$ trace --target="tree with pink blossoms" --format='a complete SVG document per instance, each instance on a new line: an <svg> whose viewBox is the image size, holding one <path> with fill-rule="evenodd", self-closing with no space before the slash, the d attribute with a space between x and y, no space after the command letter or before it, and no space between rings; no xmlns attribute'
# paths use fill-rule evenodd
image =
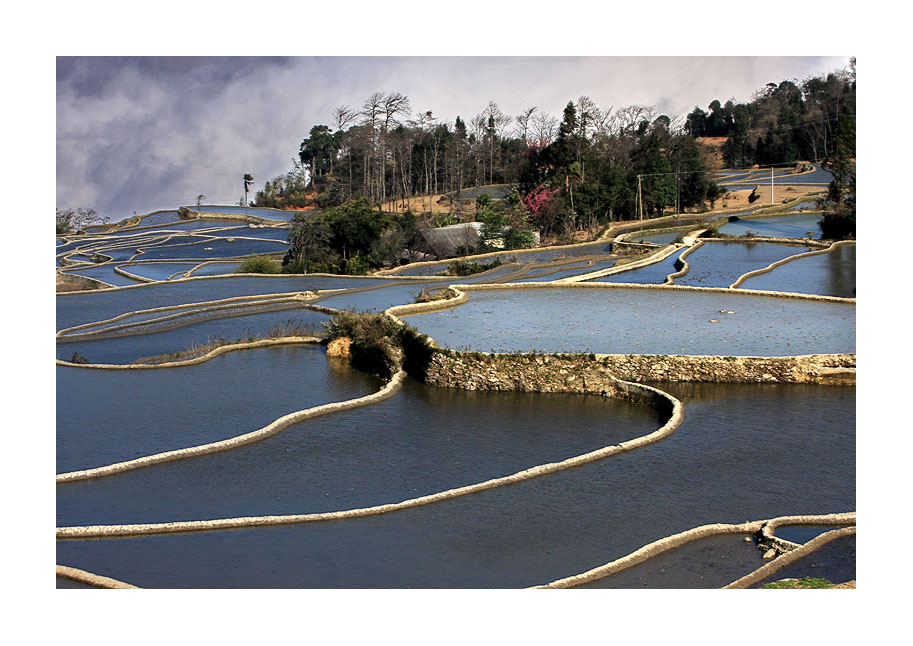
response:
<svg viewBox="0 0 913 646"><path fill-rule="evenodd" d="M552 202L554 197L559 191L559 189L549 189L544 185L539 185L522 198L523 203L529 214L530 219L537 227L542 228L547 225L548 216L551 212Z"/></svg>

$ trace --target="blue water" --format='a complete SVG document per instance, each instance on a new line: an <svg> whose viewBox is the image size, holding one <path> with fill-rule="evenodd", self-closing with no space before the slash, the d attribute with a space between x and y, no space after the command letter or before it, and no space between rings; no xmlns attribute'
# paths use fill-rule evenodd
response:
<svg viewBox="0 0 913 646"><path fill-rule="evenodd" d="M510 282L546 282L555 281L564 278L580 275L611 268L616 265L616 259L580 264L574 264L566 269L555 271L556 270L544 271L538 269L531 273L509 281Z"/></svg>
<svg viewBox="0 0 913 646"><path fill-rule="evenodd" d="M178 272L187 272L199 264L194 262L186 263L159 263L139 263L131 265L122 265L121 268L131 274L158 281L167 280L174 274Z"/></svg>
<svg viewBox="0 0 913 646"><path fill-rule="evenodd" d="M430 388L409 380L395 397L370 406L308 420L257 444L178 463L158 466L91 483L58 486L58 523L113 523L318 512L389 503L507 475L543 463L561 460L651 432L660 425L656 411L624 401L584 395L475 392ZM573 427L565 424L569 416L574 419Z"/></svg>
<svg viewBox="0 0 913 646"><path fill-rule="evenodd" d="M445 281L423 282L413 281L355 293L345 293L330 296L319 301L319 305L335 309L359 312L381 312L395 305L414 303L424 288L441 287L459 282L464 282L464 279L453 279Z"/></svg>
<svg viewBox="0 0 913 646"><path fill-rule="evenodd" d="M774 533L777 537L800 544L806 543L823 533L839 529L839 527L831 526L800 525L798 526L783 526L776 528Z"/></svg>
<svg viewBox="0 0 913 646"><path fill-rule="evenodd" d="M214 263L201 266L197 264L194 265L200 268L195 270L190 274L197 277L204 276L224 275L236 273L237 269L241 266L242 262L214 262Z"/></svg>
<svg viewBox="0 0 913 646"><path fill-rule="evenodd" d="M225 439L255 430L288 413L324 403L360 396L376 390L379 381L336 362L328 363L321 346L283 346L225 353L201 364L185 367L126 371L57 366L57 473L98 466L159 452ZM58 512L78 508L67 503L67 488L59 488ZM100 481L87 483L92 490L106 487ZM153 498L160 494L149 488Z"/></svg>
<svg viewBox="0 0 913 646"><path fill-rule="evenodd" d="M627 238L628 241L637 242L649 242L660 245L664 245L672 243L687 232L686 230L682 230L678 231L643 235L632 235Z"/></svg>
<svg viewBox="0 0 913 646"><path fill-rule="evenodd" d="M825 169L819 164L813 164L815 169L812 173L794 174L788 169L774 169L774 185L787 185L812 184L827 185L832 181L833 175L829 170ZM731 177L721 180L725 183L734 179L738 181L745 180L746 186L739 186L725 185L728 190L737 190L741 188L752 188L759 184L770 183L770 169L753 171L744 177Z"/></svg>
<svg viewBox="0 0 913 646"><path fill-rule="evenodd" d="M269 277L247 276L217 276L177 283L171 282L147 284L135 287L83 294L57 294L57 330L95 321L104 320L126 312L189 303L193 303L241 296L296 292L311 290L344 289L378 285L384 282L378 279L355 277L328 277L301 275L278 275Z"/></svg>
<svg viewBox="0 0 913 646"><path fill-rule="evenodd" d="M208 218L201 218L192 220L182 221L175 223L169 223L166 230L185 231L197 231L201 230L230 228L235 229L240 229L238 221L229 219L224 220L220 220ZM245 225L244 229L248 229Z"/></svg>
<svg viewBox="0 0 913 646"><path fill-rule="evenodd" d="M141 284L141 281L134 280L119 274L114 271L115 264L111 263L106 263L97 266L66 272L68 273L96 279L115 286L125 286Z"/></svg>
<svg viewBox="0 0 913 646"><path fill-rule="evenodd" d="M821 234L818 223L821 218L820 214L807 214L805 215L789 215L750 219L741 219L733 222L729 222L719 227L719 233L736 236L744 235L748 230L756 236L769 237L804 238L820 239Z"/></svg>
<svg viewBox="0 0 913 646"><path fill-rule="evenodd" d="M141 223L136 227L141 227L159 225L168 223L168 224L181 221L178 215L177 211L165 211L142 216L141 217Z"/></svg>
<svg viewBox="0 0 913 646"><path fill-rule="evenodd" d="M793 260L766 273L748 279L739 286L743 289L777 291L845 297L856 297L856 245L842 245L827 253Z"/></svg>
<svg viewBox="0 0 913 646"><path fill-rule="evenodd" d="M805 201L807 202L802 202L792 207L788 210L794 211L810 209L815 208L816 205L815 202L811 202Z"/></svg>
<svg viewBox="0 0 913 646"><path fill-rule="evenodd" d="M671 550L618 573L577 587L583 589L697 589L720 588L763 566L765 562L754 541L745 541L745 535L722 535L703 539Z"/></svg>
<svg viewBox="0 0 913 646"><path fill-rule="evenodd" d="M742 275L751 271L764 268L772 263L813 249L808 247L769 243L735 242L706 242L688 255L685 260L689 265L689 273L674 280L676 285L711 287L727 287L732 284Z"/></svg>
<svg viewBox="0 0 913 646"><path fill-rule="evenodd" d="M717 293L627 288L599 289L542 288L529 290L469 291L470 301L451 309L404 317L407 322L445 347L487 351L521 351L752 356L784 356L820 353L855 353L855 305L768 297L753 297L743 292ZM734 311L729 315L719 310Z"/></svg>
<svg viewBox="0 0 913 646"><path fill-rule="evenodd" d="M254 240L235 238L230 242L224 238L206 238L202 239L198 236L177 236L166 244L158 247L142 247L142 253L136 258L143 260L174 259L212 259L241 257L253 254L282 254L288 249L287 244L269 240Z"/></svg>
<svg viewBox="0 0 913 646"><path fill-rule="evenodd" d="M219 317L203 320L192 318L170 322L170 327L161 326L137 331L142 333L117 337L91 340L59 341L56 346L56 359L70 361L75 353L93 363L125 364L144 358L188 350L215 340L222 339L229 341L246 340L264 335L275 329L288 329L289 322L304 329L306 335L323 332L322 324L330 319L329 315L303 309L287 306L269 311L238 309L218 313Z"/></svg>
<svg viewBox="0 0 913 646"><path fill-rule="evenodd" d="M582 256L603 256L611 253L612 247L610 242L593 242L557 249L544 248L536 251L507 251L496 257L505 262L514 261L526 264L538 262L546 262L563 258L574 258ZM397 275L430 276L445 270L456 259L451 259L424 266L416 267L409 267L397 272ZM475 259L471 255L468 260L474 262L490 262L495 256Z"/></svg>
<svg viewBox="0 0 913 646"><path fill-rule="evenodd" d="M829 542L811 554L801 558L770 576L752 587L758 588L767 583L787 578L800 578L809 577L826 579L834 583L841 583L856 579L856 536L852 535Z"/></svg>
<svg viewBox="0 0 913 646"><path fill-rule="evenodd" d="M368 518L289 526L131 538L124 540L58 541L57 562L118 578L143 587L233 588L514 588L536 585L582 572L628 554L654 540L707 523L737 523L789 514L822 514L855 509L855 388L834 386L700 384L672 389L685 402L685 423L669 437L648 447L545 477L418 508ZM129 502L131 492L150 500L150 491L133 484L118 495L115 477L102 482L97 498L91 483L59 486L58 513L73 520L114 516L105 505L128 505L142 515L139 501ZM322 419L336 421L339 459L370 431L382 433L377 448L386 456L387 421L380 415L369 427L347 422L348 412ZM346 497L358 496L362 477L354 469L382 470L387 459L352 462L352 473L328 472L333 479L322 493L337 496L336 482L353 481ZM537 421L526 428L535 435L577 433L571 419ZM313 492L281 487L276 480L271 505L291 507L290 498L322 492L318 481ZM232 484L234 477L246 479L244 469L222 473L230 492L245 490ZM442 454L475 469L473 456L454 450ZM453 420L462 426L478 407L462 405ZM219 483L212 481L213 504L229 505L231 495L218 495ZM423 425L432 442L450 426ZM392 460L401 474L410 468L409 454ZM420 483L423 471L414 470L410 478ZM169 468L181 479L179 462ZM408 445L411 451L420 450L421 441ZM776 419L776 432L771 432L771 419ZM286 471L270 477L286 479Z"/></svg>
<svg viewBox="0 0 913 646"><path fill-rule="evenodd" d="M646 284L663 284L668 275L676 272L675 262L685 250L681 250L673 253L665 259L640 268L634 269L587 281L595 283L600 282Z"/></svg>

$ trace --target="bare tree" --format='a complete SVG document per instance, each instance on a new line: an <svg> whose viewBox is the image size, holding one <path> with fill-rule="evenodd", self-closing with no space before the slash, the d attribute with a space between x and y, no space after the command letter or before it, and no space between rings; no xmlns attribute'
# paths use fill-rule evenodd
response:
<svg viewBox="0 0 913 646"><path fill-rule="evenodd" d="M386 196L386 158L387 144L386 140L389 133L393 126L399 123L397 120L398 115L408 116L410 109L408 97L398 92L394 92L383 96L381 105L383 116L384 116L380 141L381 143L381 167L380 186L381 190L380 201L384 203Z"/></svg>
<svg viewBox="0 0 913 646"><path fill-rule="evenodd" d="M366 192L370 197L371 201L377 201L379 194L377 188L374 169L378 145L378 121L382 112L384 93L376 92L366 99L359 114L362 118L363 125L367 127L370 134L370 149L366 151L364 162L364 177Z"/></svg>
<svg viewBox="0 0 913 646"><path fill-rule="evenodd" d="M530 121L534 112L538 109L534 106L529 108L519 115L515 115L514 119L517 125L516 135L526 144L529 145Z"/></svg>
<svg viewBox="0 0 913 646"><path fill-rule="evenodd" d="M532 134L538 145L543 146L549 146L555 139L557 134L558 124L558 119L544 112L540 112L532 118Z"/></svg>

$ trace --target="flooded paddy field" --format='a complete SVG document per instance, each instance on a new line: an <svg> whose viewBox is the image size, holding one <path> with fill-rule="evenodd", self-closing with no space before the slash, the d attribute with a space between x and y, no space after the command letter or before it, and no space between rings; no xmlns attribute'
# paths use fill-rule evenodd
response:
<svg viewBox="0 0 913 646"><path fill-rule="evenodd" d="M323 332L323 323L330 321L330 315L286 305L270 311L240 309L221 312L210 319L203 319L190 316L155 327L134 329L134 334L97 339L59 340L56 347L57 360L68 361L76 354L92 363L109 364L127 364L141 359L185 351L223 339L227 341L242 341L263 336L275 329L309 332L314 334Z"/></svg>
<svg viewBox="0 0 913 646"><path fill-rule="evenodd" d="M61 294L57 296L57 328L61 329L107 319L128 312L153 308L203 302L236 297L321 290L358 288L383 284L385 280L372 278L301 275L288 274L269 277L265 276L214 276L203 279L146 284L125 289L103 290L74 294ZM400 282L388 279L390 283Z"/></svg>
<svg viewBox="0 0 913 646"><path fill-rule="evenodd" d="M668 276L677 271L675 264L685 249L674 252L667 258L639 268L623 271L606 276L592 279L586 282L598 283L603 282L642 284L663 284Z"/></svg>
<svg viewBox="0 0 913 646"><path fill-rule="evenodd" d="M210 276L230 274L236 273L242 263L240 262L223 262L218 261L207 264L200 264L196 265L198 268L192 271L191 276Z"/></svg>
<svg viewBox="0 0 913 646"><path fill-rule="evenodd" d="M732 284L742 275L751 271L761 269L776 261L812 250L810 247L758 242L705 242L684 258L690 267L688 273L673 280L675 285L710 287L727 287Z"/></svg>
<svg viewBox="0 0 913 646"><path fill-rule="evenodd" d="M196 262L182 263L152 262L147 263L141 263L120 265L121 269L133 275L157 281L163 281L171 279L175 277L179 278L195 267L200 264Z"/></svg>
<svg viewBox="0 0 913 646"><path fill-rule="evenodd" d="M852 535L836 539L824 545L817 550L778 571L769 577L751 587L758 588L768 583L787 578L822 578L835 583L840 583L856 579L856 536Z"/></svg>
<svg viewBox="0 0 913 646"><path fill-rule="evenodd" d="M290 412L329 402L361 396L377 390L378 381L343 364L326 362L323 347L303 345L273 347L229 352L193 366L140 370L111 370L57 366L57 473L100 466L151 454L225 439L255 430ZM257 388L239 387L239 381L264 385ZM102 481L89 481L90 488L102 485ZM61 498L58 509L69 507Z"/></svg>
<svg viewBox="0 0 913 646"><path fill-rule="evenodd" d="M742 236L749 232L756 236L767 237L804 238L819 239L821 234L818 222L821 218L821 214L800 214L796 215L773 216L760 218L743 218L721 225L718 229L718 233L735 236Z"/></svg>
<svg viewBox="0 0 913 646"><path fill-rule="evenodd" d="M507 588L539 585L602 565L661 538L707 523L735 523L793 514L821 514L855 510L855 390L854 386L659 384L684 403L684 422L672 435L646 447L549 475L392 513L329 522L102 540L57 540L57 562L145 587ZM648 434L665 422L653 408L594 395L464 391L430 387L407 377L398 393L376 403L305 420L261 441L238 448L57 486L57 526L160 522L337 511L398 502L503 476ZM228 276L249 253L284 253L288 228L252 228L239 220L180 220L174 211L145 215L140 225L158 227L57 241L57 259L89 260L98 252L116 260L76 270L134 284L113 271L116 265L156 283L56 296L58 330L88 323L86 338L60 337L55 356L114 365L293 330L296 335L319 332L330 316L289 303L268 303L269 295L336 290L313 301L323 307L376 312L413 301L422 290L454 284L553 281L616 266L609 241L500 256L511 263L471 277L438 276L453 260L400 270L427 280L332 276ZM855 245L788 263L730 293L626 288L550 288L469 291L467 304L403 319L446 347L480 350L777 356L855 351L855 305L747 294L768 279L810 293L840 292L855 291ZM125 370L57 366L57 473L94 467L250 433L293 411L375 393L384 382L325 355L323 345L280 346L227 352L193 366ZM760 553L739 535L690 543L591 587L720 587L756 568ZM688 257L694 284L716 286L806 247L740 243L706 244ZM662 283L674 268L680 249L664 261L596 281ZM855 541L819 555L804 568L855 566ZM295 212L243 207L205 207L211 210L289 221ZM801 215L757 220L786 235L808 225ZM776 534L801 543L826 527L782 527ZM643 238L668 243L669 231ZM58 576L58 588L83 586ZM238 297L238 303L202 305L210 301ZM177 279L189 270L204 279Z"/></svg>
<svg viewBox="0 0 913 646"><path fill-rule="evenodd" d="M684 228L683 230L648 234L643 235L633 234L627 236L626 241L631 242L647 242L659 245L664 245L669 244L675 241L687 232Z"/></svg>
<svg viewBox="0 0 913 646"><path fill-rule="evenodd" d="M563 269L559 267L551 268L538 268L520 277L512 279L508 282L549 282L611 268L618 262L614 259L608 260L596 260L584 263L573 263L569 265L563 265Z"/></svg>
<svg viewBox="0 0 913 646"><path fill-rule="evenodd" d="M660 290L628 288L592 289L537 288L533 289L470 291L468 302L447 310L403 317L406 322L436 340L444 348L505 352L519 351L756 356L784 356L804 354L855 352L855 307L850 304L797 299L752 296L743 292L724 293L666 289Z"/></svg>
<svg viewBox="0 0 913 646"><path fill-rule="evenodd" d="M475 259L471 257L469 259L474 262L489 262L497 257L503 262L517 262L523 264L543 262L583 256L597 256L611 253L612 243L603 241L556 248L551 249L547 247L537 251L506 251L496 256ZM429 276L445 271L454 259L437 263L415 266L406 265L403 269L396 271L394 275Z"/></svg>
<svg viewBox="0 0 913 646"><path fill-rule="evenodd" d="M305 421L257 443L224 452L138 470L89 482L74 482L58 486L58 524L132 523L274 514L314 513L390 503L504 476L544 463L558 461L652 432L661 425L656 412L647 406L591 395L453 391L424 386L408 379L398 395L376 404ZM315 399L316 395L302 389L297 400Z"/></svg>
<svg viewBox="0 0 913 646"><path fill-rule="evenodd" d="M761 567L765 562L754 541L748 535L721 535L702 539L660 554L644 562L609 576L576 587L582 589L691 589L720 588Z"/></svg>
<svg viewBox="0 0 913 646"><path fill-rule="evenodd" d="M118 539L57 542L57 562L147 587L157 587L508 588L538 585L588 570L623 556L655 540L707 523L737 523L789 514L830 513L855 509L855 388L789 385L669 384L663 386L683 401L687 411L683 425L662 441L626 454L519 483L394 513L342 521ZM58 486L58 514L70 519L106 516L107 503L122 505L127 491L149 496L130 487L120 498L113 491L120 475L96 481ZM273 507L288 505L287 499L312 495L297 489L275 488ZM244 478L244 471L231 470L223 479ZM228 505L227 497L214 492L215 504ZM150 474L168 465L144 469ZM383 433L384 417L375 422ZM776 433L768 424L776 417ZM96 493L93 484L109 491Z"/></svg>
<svg viewBox="0 0 913 646"><path fill-rule="evenodd" d="M280 254L285 252L288 248L286 243L278 241L240 238L206 238L199 236L175 236L164 245L152 247L140 247L141 254L136 258L141 260L180 259L191 259L210 260L222 258L240 257L257 254Z"/></svg>
<svg viewBox="0 0 913 646"><path fill-rule="evenodd" d="M856 244L838 246L827 253L796 259L779 266L769 272L748 278L740 285L740 289L778 291L852 298L856 296Z"/></svg>
<svg viewBox="0 0 913 646"><path fill-rule="evenodd" d="M92 266L82 269L76 269L67 271L66 273L90 278L98 280L113 286L125 286L142 284L140 280L133 279L118 273L114 271L115 263L106 263L96 266Z"/></svg>

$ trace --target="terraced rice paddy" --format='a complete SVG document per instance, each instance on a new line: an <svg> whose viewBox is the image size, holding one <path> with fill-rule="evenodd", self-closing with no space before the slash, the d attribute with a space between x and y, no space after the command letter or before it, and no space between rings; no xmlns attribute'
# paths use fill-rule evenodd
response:
<svg viewBox="0 0 913 646"><path fill-rule="evenodd" d="M310 275L231 276L242 254L285 251L286 229L252 228L236 221L178 221L176 211L142 217L141 226L170 225L174 231L137 229L57 240L58 263L105 254L114 261L72 270L104 280L118 266L153 283L57 295L57 305L57 563L150 588L511 588L541 585L590 570L662 538L706 524L855 511L855 386L796 384L650 383L681 402L685 416L675 431L654 443L577 466L464 492L462 488L522 473L651 434L670 420L664 409L596 394L472 391L431 387L408 376L397 390L302 338L321 333L333 310L376 311L413 302L420 291L455 284L476 285L465 304L401 318L445 347L473 350L755 356L855 353L855 302L757 295L750 290L769 289L815 295L855 296L855 244L795 260L746 281L739 289L725 289L740 276L807 249L803 246L708 242L689 256L690 272L675 283L724 288L716 292L684 288L574 287L561 282L547 287L496 289L497 283L551 282L618 267L611 240L503 256L516 261L467 278L435 276L453 261L404 268L383 278ZM691 542L585 586L597 588L703 588L724 586L764 564L754 537L737 534ZM401 509L327 520L317 517L274 525L85 539L64 536L73 528L343 512L407 501ZM384 388L385 398L287 423L275 434L240 446L71 481L63 475L243 436L297 413L333 402L350 402ZM837 541L777 576L855 577L855 538ZM660 262L591 281L660 284L673 272L684 247ZM284 337L284 344L224 350L187 365L167 365L229 343L267 338ZM777 536L805 544L830 526L779 527ZM780 235L796 234L810 215L760 220ZM289 219L293 212L208 206L207 211ZM85 586L58 574L57 588ZM643 236L661 244L672 241L665 234Z"/></svg>

